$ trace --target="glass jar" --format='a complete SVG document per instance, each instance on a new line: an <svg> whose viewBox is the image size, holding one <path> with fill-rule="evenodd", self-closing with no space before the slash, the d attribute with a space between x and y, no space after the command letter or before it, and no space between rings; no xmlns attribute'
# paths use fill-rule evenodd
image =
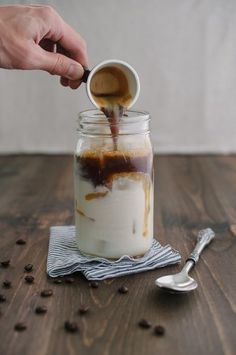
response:
<svg viewBox="0 0 236 355"><path fill-rule="evenodd" d="M98 110L89 110L81 113L79 117L79 135L74 158L75 208L76 238L80 251L86 254L99 256L114 259L127 255L135 257L142 256L151 246L153 238L153 155L149 129L150 118L148 113L144 112L127 111L125 115L120 119L116 131L119 132L114 146L114 138L111 134L112 129L106 117Z"/></svg>

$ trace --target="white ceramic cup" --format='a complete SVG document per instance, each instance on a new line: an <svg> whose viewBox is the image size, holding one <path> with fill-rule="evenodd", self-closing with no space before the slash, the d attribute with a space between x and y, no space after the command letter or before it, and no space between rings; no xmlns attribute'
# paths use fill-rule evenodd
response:
<svg viewBox="0 0 236 355"><path fill-rule="evenodd" d="M132 98L127 108L129 108L134 105L139 95L140 91L140 83L139 78L137 73L131 65L121 60L111 59L113 60L107 60L100 63L93 68L90 72L86 70L85 80L83 81L87 82L86 86L87 90L87 93L90 100L97 108L100 108L94 99L91 92L91 80L94 74L101 69L105 67L116 67L122 71L126 77L128 82L129 87L129 91Z"/></svg>

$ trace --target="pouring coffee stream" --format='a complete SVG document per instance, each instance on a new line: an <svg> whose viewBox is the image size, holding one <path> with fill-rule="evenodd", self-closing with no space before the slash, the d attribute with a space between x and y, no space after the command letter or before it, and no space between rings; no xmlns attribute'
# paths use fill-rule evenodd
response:
<svg viewBox="0 0 236 355"><path fill-rule="evenodd" d="M110 125L110 130L112 135L113 141L114 150L117 150L118 145L119 125L120 118L121 118L130 104L132 100L132 96L129 89L129 84L126 76L120 68L113 66L108 66L103 67L95 72L91 79L90 84L90 91L94 101L107 118ZM84 76L84 80L82 81L87 81L88 75L89 77L89 73L86 69Z"/></svg>

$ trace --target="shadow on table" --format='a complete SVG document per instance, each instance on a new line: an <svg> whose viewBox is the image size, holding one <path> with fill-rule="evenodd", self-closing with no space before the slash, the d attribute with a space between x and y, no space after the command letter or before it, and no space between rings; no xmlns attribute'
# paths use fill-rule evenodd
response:
<svg viewBox="0 0 236 355"><path fill-rule="evenodd" d="M196 298L195 296L198 291L187 293L170 293L166 291L156 288L151 291L148 298L148 301L153 308L165 310L168 312L182 312L183 308L193 307L195 303Z"/></svg>

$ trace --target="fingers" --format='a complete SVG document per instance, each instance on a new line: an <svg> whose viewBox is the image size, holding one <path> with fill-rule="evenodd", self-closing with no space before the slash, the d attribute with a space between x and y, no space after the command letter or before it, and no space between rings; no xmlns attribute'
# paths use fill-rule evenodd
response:
<svg viewBox="0 0 236 355"><path fill-rule="evenodd" d="M81 80L77 80L73 81L68 79L64 77L61 77L60 80L61 85L65 87L71 86L69 88L76 89L80 86L81 82ZM56 47L56 52L70 57L69 53L59 44L57 43Z"/></svg>
<svg viewBox="0 0 236 355"><path fill-rule="evenodd" d="M69 80L69 85L71 89L76 89L81 85L82 81L80 80L73 80L75 81Z"/></svg>
<svg viewBox="0 0 236 355"><path fill-rule="evenodd" d="M40 51L40 59L39 63L40 69L44 70L54 75L58 75L64 78L62 81L62 85L67 86L67 82L74 81L81 81L82 75L83 77L84 70L81 64L70 58L62 54L49 52L42 49Z"/></svg>
<svg viewBox="0 0 236 355"><path fill-rule="evenodd" d="M83 74L84 70L81 71L81 67L88 68L88 62L86 44L82 37L73 29L66 23L63 20L51 7L48 16L51 17L50 27L46 36L41 46L44 49L48 50L47 45L51 43L56 43L56 48L57 56L57 61L54 65L53 69L43 69L48 71L53 74L61 75L60 83L64 86L70 86L73 90L79 87L81 83L81 78ZM80 68L73 66L66 69L66 62L65 58L69 58L67 62L69 66L69 60L76 62L80 64ZM54 59L51 55L49 59L49 61ZM47 67L51 65L49 62L46 66ZM60 74L61 71L64 74ZM69 72L72 70L72 73Z"/></svg>
<svg viewBox="0 0 236 355"><path fill-rule="evenodd" d="M83 39L75 30L71 28L68 24L64 23L63 28L63 34L60 40L59 41L60 45L70 54L71 58L72 58L80 63L83 67L87 68L88 66L88 61L86 43Z"/></svg>
<svg viewBox="0 0 236 355"><path fill-rule="evenodd" d="M69 85L69 80L67 78L63 77L61 77L60 80L61 85L65 87L68 87Z"/></svg>
<svg viewBox="0 0 236 355"><path fill-rule="evenodd" d="M43 9L47 9L45 13L44 12L45 17L45 21L47 29L48 29L45 38L49 39L58 44L63 48L64 52L68 53L68 56L80 63L83 67L88 67L88 63L86 43L79 33L78 33L64 21L54 9L50 7L47 7Z"/></svg>

